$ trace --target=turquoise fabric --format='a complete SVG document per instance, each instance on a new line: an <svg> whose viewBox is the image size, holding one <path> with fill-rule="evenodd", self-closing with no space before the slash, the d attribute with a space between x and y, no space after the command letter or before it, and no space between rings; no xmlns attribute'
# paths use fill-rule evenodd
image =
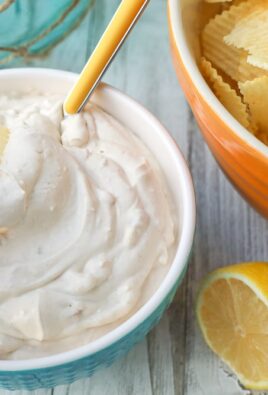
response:
<svg viewBox="0 0 268 395"><path fill-rule="evenodd" d="M14 65L18 59L23 58L26 60L36 56L44 54L59 42L71 31L75 28L86 14L91 8L94 2L93 0L81 0L77 1L73 0L16 0L11 5L0 13L0 66Z"/></svg>

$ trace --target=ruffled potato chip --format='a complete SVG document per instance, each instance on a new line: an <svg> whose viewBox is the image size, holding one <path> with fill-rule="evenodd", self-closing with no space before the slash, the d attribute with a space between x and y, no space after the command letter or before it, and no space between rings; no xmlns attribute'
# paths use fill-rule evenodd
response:
<svg viewBox="0 0 268 395"><path fill-rule="evenodd" d="M241 97L237 94L235 90L231 88L229 84L223 81L222 77L218 73L216 69L212 67L211 63L203 57L201 58L200 67L202 72L205 78L211 87L215 94L221 102L232 115L246 128L251 129L250 117L247 111L247 107L245 103L243 103Z"/></svg>
<svg viewBox="0 0 268 395"><path fill-rule="evenodd" d="M260 77L264 75L268 75L268 71L266 71L258 67L256 67L248 63L247 59L248 57L248 52L241 50L241 54L240 56L238 69L236 77L236 80L242 82L249 80L252 80L258 77Z"/></svg>
<svg viewBox="0 0 268 395"><path fill-rule="evenodd" d="M222 9L208 23L203 30L201 40L203 57L200 65L201 71L217 97L230 113L245 127L268 146L268 25L268 0L234 0L230 2L218 3Z"/></svg>
<svg viewBox="0 0 268 395"><path fill-rule="evenodd" d="M0 159L4 152L4 150L7 144L9 137L9 131L6 127L0 126Z"/></svg>
<svg viewBox="0 0 268 395"><path fill-rule="evenodd" d="M224 41L224 37L228 35L234 28L236 24L245 13L245 16L251 7L251 2L242 2L241 4L232 6L227 10L216 16L210 20L203 30L201 39L203 54L216 68L222 71L233 79L238 81L241 75L240 65L241 59L244 55L245 51L244 51L231 45L227 45Z"/></svg>
<svg viewBox="0 0 268 395"><path fill-rule="evenodd" d="M247 2L252 5L246 15L242 15L229 34L224 37L224 42L237 48L247 50L249 54L246 61L254 66L268 70L268 42L267 38L268 32L268 0L261 0L263 1Z"/></svg>
<svg viewBox="0 0 268 395"><path fill-rule="evenodd" d="M249 107L252 118L258 129L256 136L264 142L268 143L268 76L264 76L255 79L251 81L247 81L239 84L239 88L243 96L243 100Z"/></svg>

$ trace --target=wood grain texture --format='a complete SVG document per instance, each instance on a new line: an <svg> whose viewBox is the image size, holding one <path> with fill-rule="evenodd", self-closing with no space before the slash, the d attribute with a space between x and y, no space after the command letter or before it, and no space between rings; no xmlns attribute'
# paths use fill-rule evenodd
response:
<svg viewBox="0 0 268 395"><path fill-rule="evenodd" d="M235 379L205 345L196 324L194 309L196 295L200 281L206 273L216 267L237 261L264 260L268 258L268 223L249 207L227 181L204 143L178 84L171 62L169 51L166 12L166 0L152 0L142 19L127 41L104 79L141 102L159 118L178 142L190 166L195 184L197 203L197 230L194 250L187 275L167 313L156 328L126 356L111 367L98 373L89 379L79 381L69 386L58 387L53 390L43 390L32 392L36 395L141 395L248 395L252 393L242 389ZM80 70L119 3L118 0L96 0L94 9L83 22L80 27L53 51L48 58L33 62L35 66L50 67L76 71ZM22 391L16 391L15 395L27 395ZM9 391L0 391L0 395L8 395Z"/></svg>

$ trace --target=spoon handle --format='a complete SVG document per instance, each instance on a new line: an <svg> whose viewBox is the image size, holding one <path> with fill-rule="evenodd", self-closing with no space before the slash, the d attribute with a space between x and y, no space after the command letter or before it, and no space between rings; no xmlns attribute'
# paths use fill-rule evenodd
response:
<svg viewBox="0 0 268 395"><path fill-rule="evenodd" d="M81 73L77 81L64 102L64 114L74 114L80 111L84 106L91 95L122 44L150 0L122 0L118 8L111 21L100 40Z"/></svg>

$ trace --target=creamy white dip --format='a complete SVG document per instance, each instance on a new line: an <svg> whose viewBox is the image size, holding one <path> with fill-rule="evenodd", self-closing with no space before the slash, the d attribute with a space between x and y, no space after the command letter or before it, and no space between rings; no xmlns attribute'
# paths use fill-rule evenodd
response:
<svg viewBox="0 0 268 395"><path fill-rule="evenodd" d="M23 96L12 94L0 97L0 124L10 129L10 137L0 164L0 358L18 359L35 357L67 350L86 343L103 335L124 321L152 296L169 269L175 242L175 227L171 209L172 205L167 186L158 165L150 152L134 134L109 115L96 107L90 106L82 114L62 119L62 97L30 93Z"/></svg>

